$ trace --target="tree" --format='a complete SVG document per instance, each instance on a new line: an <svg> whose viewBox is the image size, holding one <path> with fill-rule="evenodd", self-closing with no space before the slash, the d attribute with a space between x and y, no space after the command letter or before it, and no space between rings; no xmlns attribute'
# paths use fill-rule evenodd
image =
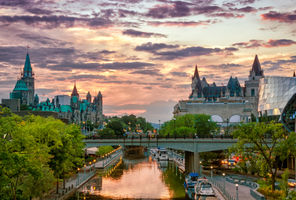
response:
<svg viewBox="0 0 296 200"><path fill-rule="evenodd" d="M98 131L98 136L101 138L114 138L116 136L114 130L113 130L110 128L105 128L103 129Z"/></svg>
<svg viewBox="0 0 296 200"><path fill-rule="evenodd" d="M288 158L295 151L296 139L296 133L287 133L283 127L280 123L271 122L269 123L255 123L243 124L233 133L234 137L238 139L238 143L229 150L242 158L240 162L248 162L248 160L256 160L256 167L259 171L259 175L266 177L270 176L271 178L272 190L275 190L275 181L278 168L277 159L279 159L282 161Z"/></svg>
<svg viewBox="0 0 296 200"><path fill-rule="evenodd" d="M83 137L78 126L74 125L66 125L61 121L51 117L45 118L38 116L31 115L23 117L18 116L12 113L6 108L0 108L0 195L0 199L28 199L40 197L41 198L51 189L54 182L54 176L57 180L60 178L64 178L72 171L82 164L84 150L83 152L84 145L82 141Z"/></svg>
<svg viewBox="0 0 296 200"><path fill-rule="evenodd" d="M30 127L28 121L18 116L11 113L8 109L0 107L0 182L0 199L28 199L36 197L42 197L52 186L53 176L48 164L50 159L49 150L47 146L35 141L38 139L28 132L28 129L34 130L35 127Z"/></svg>
<svg viewBox="0 0 296 200"><path fill-rule="evenodd" d="M204 137L209 136L217 130L217 124L211 120L209 115L201 114L195 114L197 115L189 114L185 114L187 115L179 116L176 118L164 123L160 131L160 134L164 136L170 135L171 136L181 136L185 135L188 137L193 136L191 135L196 134L199 136Z"/></svg>
<svg viewBox="0 0 296 200"><path fill-rule="evenodd" d="M194 115L195 126L198 137L199 136L203 137L211 135L211 133L215 132L217 129L217 124L215 122L211 121L211 117L209 115L201 114L197 114L199 115Z"/></svg>
<svg viewBox="0 0 296 200"><path fill-rule="evenodd" d="M107 125L107 128L109 128L113 130L115 134L115 135L119 136L123 136L124 133L123 126L122 122L118 119L113 119L109 121Z"/></svg>

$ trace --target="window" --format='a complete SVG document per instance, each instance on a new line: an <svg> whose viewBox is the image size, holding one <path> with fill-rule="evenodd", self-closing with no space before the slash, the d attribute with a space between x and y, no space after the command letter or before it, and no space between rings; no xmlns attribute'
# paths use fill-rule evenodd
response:
<svg viewBox="0 0 296 200"><path fill-rule="evenodd" d="M255 89L251 89L251 95L252 97L255 96Z"/></svg>

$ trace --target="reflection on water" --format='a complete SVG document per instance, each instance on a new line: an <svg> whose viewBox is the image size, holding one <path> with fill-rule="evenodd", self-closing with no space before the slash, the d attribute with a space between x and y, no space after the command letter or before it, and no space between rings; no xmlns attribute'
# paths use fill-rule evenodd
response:
<svg viewBox="0 0 296 200"><path fill-rule="evenodd" d="M123 159L109 169L104 171L98 172L98 174L81 188L80 189L80 197L87 196L87 199L121 199L125 198L134 199L170 199L174 197L185 197L182 178L179 174L174 166L166 161L157 162L151 159L151 157L147 158L134 160Z"/></svg>

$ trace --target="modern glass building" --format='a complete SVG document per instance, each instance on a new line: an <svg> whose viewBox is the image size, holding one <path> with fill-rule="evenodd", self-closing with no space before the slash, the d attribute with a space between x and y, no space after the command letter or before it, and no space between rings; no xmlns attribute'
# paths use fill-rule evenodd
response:
<svg viewBox="0 0 296 200"><path fill-rule="evenodd" d="M265 77L260 80L259 93L258 111L261 116L265 115L270 116L281 116L281 119L288 131L295 131L295 118L296 108L295 104L296 100L295 101L296 87L296 77L278 77L272 76L274 77ZM294 119L294 125L292 122Z"/></svg>
<svg viewBox="0 0 296 200"><path fill-rule="evenodd" d="M288 102L285 107L281 115L281 119L285 127L289 132L294 131L296 132L296 93L295 93Z"/></svg>

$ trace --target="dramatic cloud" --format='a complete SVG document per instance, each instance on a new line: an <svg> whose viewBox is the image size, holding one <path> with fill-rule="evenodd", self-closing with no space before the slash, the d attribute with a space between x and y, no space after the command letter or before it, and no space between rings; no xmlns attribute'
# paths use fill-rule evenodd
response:
<svg viewBox="0 0 296 200"><path fill-rule="evenodd" d="M153 53L158 56L157 59L164 60L173 60L178 58L193 57L198 56L209 55L213 53L225 52L228 53L233 51L237 51L239 49L233 48L228 48L224 49L218 48L208 48L198 46L194 47L189 47L172 51L164 51Z"/></svg>
<svg viewBox="0 0 296 200"><path fill-rule="evenodd" d="M153 43L150 42L146 43L136 47L135 50L138 51L142 51L151 52L153 53L161 49L165 49L176 48L180 46L178 45L169 45L162 43Z"/></svg>
<svg viewBox="0 0 296 200"><path fill-rule="evenodd" d="M296 44L296 42L292 40L286 39L281 39L277 40L270 40L266 42L262 40L251 40L248 42L246 42L234 43L233 46L236 46L244 48L251 48L266 47L268 48L273 47L290 46Z"/></svg>
<svg viewBox="0 0 296 200"><path fill-rule="evenodd" d="M181 72L173 71L175 72L171 72L169 73L173 76L182 77L188 77L188 74L185 72Z"/></svg>
<svg viewBox="0 0 296 200"><path fill-rule="evenodd" d="M27 42L32 43L38 43L39 45L43 45L60 46L64 46L71 43L67 42L66 42L59 40L44 36L39 35L34 33L21 33L16 35L21 38L26 40Z"/></svg>
<svg viewBox="0 0 296 200"><path fill-rule="evenodd" d="M67 27L67 28L76 26L96 28L105 27L113 25L113 23L110 19L98 17L94 18L82 18L66 16L59 16L55 15L47 16L40 16L20 15L16 15L14 16L0 16L0 22L12 24L13 23L24 23L28 25L33 26L50 29L62 27Z"/></svg>
<svg viewBox="0 0 296 200"><path fill-rule="evenodd" d="M230 8L230 10L238 12L249 13L253 12L257 12L257 9L253 7L249 6L241 8Z"/></svg>
<svg viewBox="0 0 296 200"><path fill-rule="evenodd" d="M294 65L295 67L296 61L296 56L292 56L288 59L281 59L274 61L266 61L261 64L266 66L266 69L268 66L268 70L271 71L275 71L279 72L279 71L284 69L284 66L291 65L292 65L291 76L295 69Z"/></svg>
<svg viewBox="0 0 296 200"><path fill-rule="evenodd" d="M128 35L132 37L142 37L146 38L155 37L166 37L166 35L156 33L144 32L131 29L128 29L122 32L124 36L125 35Z"/></svg>
<svg viewBox="0 0 296 200"><path fill-rule="evenodd" d="M78 63L68 62L64 62L56 65L47 65L47 68L58 71L72 71L73 69L90 70L124 70L137 69L141 69L150 66L150 67L155 65L154 64L142 62L117 62L104 64L96 63Z"/></svg>
<svg viewBox="0 0 296 200"><path fill-rule="evenodd" d="M139 74L143 75L156 76L161 76L163 75L158 72L160 71L156 69L154 70L139 70L131 72L130 74Z"/></svg>
<svg viewBox="0 0 296 200"><path fill-rule="evenodd" d="M279 13L281 12L271 11L269 12L261 15L262 19L265 20L277 21L281 22L290 23L295 23L296 21L296 10L292 11L294 12Z"/></svg>
<svg viewBox="0 0 296 200"><path fill-rule="evenodd" d="M148 14L147 12L146 16L157 19L161 19L173 17L182 17L191 15L190 10L189 3L184 2L180 1L175 1L170 4L166 4L158 5L153 8L149 9Z"/></svg>
<svg viewBox="0 0 296 200"><path fill-rule="evenodd" d="M154 21L148 22L148 25L155 26L179 26L183 27L198 26L207 25L215 23L217 21L206 20L204 21Z"/></svg>

